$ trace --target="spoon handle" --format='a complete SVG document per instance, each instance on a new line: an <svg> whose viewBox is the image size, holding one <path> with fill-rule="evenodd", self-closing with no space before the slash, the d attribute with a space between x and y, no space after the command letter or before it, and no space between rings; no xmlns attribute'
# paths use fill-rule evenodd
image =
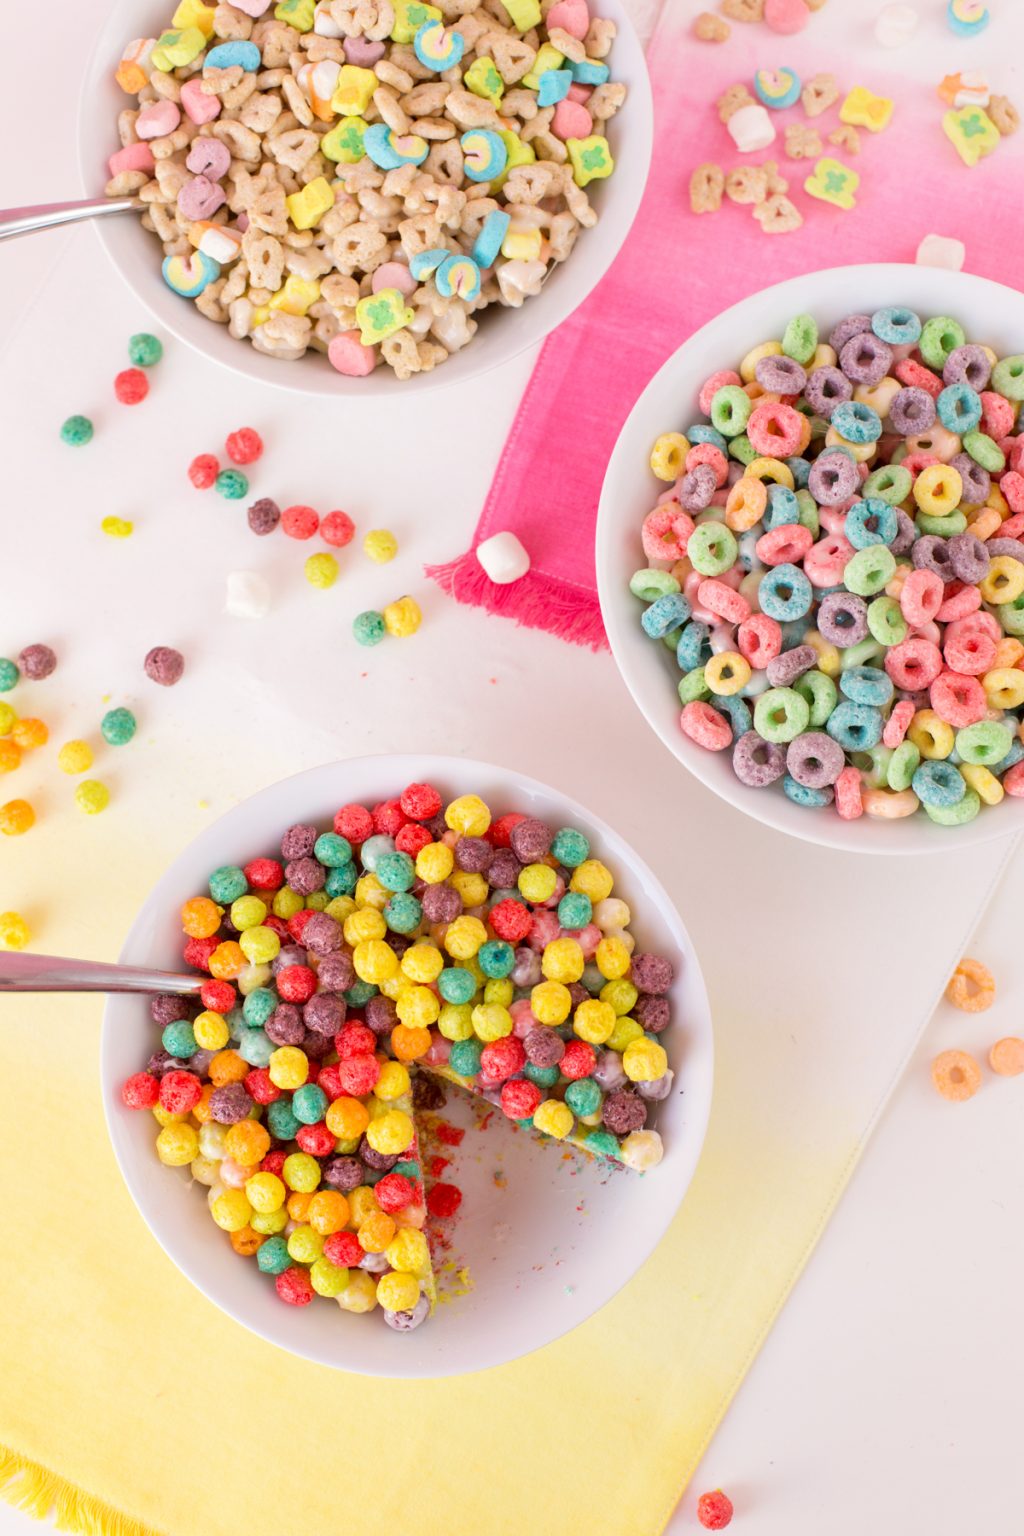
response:
<svg viewBox="0 0 1024 1536"><path fill-rule="evenodd" d="M138 201L133 197L117 199L103 197L98 199L92 199L34 206L0 209L0 240L91 218L139 208Z"/></svg>
<svg viewBox="0 0 1024 1536"><path fill-rule="evenodd" d="M197 993L204 979L200 976L27 953L0 954L0 994L18 992L44 992L167 993L184 994Z"/></svg>

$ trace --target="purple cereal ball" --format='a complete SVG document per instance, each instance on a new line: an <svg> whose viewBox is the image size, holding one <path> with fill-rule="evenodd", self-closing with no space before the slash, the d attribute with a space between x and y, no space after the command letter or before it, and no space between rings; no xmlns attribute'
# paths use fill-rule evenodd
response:
<svg viewBox="0 0 1024 1536"><path fill-rule="evenodd" d="M945 583L954 579L948 541L943 537L935 535L925 535L915 541L910 552L914 568L930 570L939 575Z"/></svg>
<svg viewBox="0 0 1024 1536"><path fill-rule="evenodd" d="M377 1172L388 1172L400 1158L397 1154L387 1154L376 1151L370 1144L364 1136L360 1141L357 1154L365 1167Z"/></svg>
<svg viewBox="0 0 1024 1536"><path fill-rule="evenodd" d="M532 1065L542 1068L548 1068L558 1065L565 1051L565 1043L554 1029L548 1026L538 1025L530 1030L522 1041L527 1059Z"/></svg>
<svg viewBox="0 0 1024 1536"><path fill-rule="evenodd" d="M181 1019L188 1019L192 1017L192 1010L187 998L168 994L161 994L151 998L149 1007L152 1020L162 1028L171 1023Z"/></svg>
<svg viewBox="0 0 1024 1536"><path fill-rule="evenodd" d="M674 979L674 969L670 961L663 957L650 953L633 953L631 960L629 976L638 992L647 994L664 995L669 991Z"/></svg>
<svg viewBox="0 0 1024 1536"><path fill-rule="evenodd" d="M872 331L872 321L871 316L864 314L855 314L846 317L838 323L830 335L829 344L836 353L840 353L848 341L857 336Z"/></svg>
<svg viewBox="0 0 1024 1536"><path fill-rule="evenodd" d="M571 1001L571 1006L574 1011L579 1006L584 1002L590 1000L592 994L579 982L573 982L568 985Z"/></svg>
<svg viewBox="0 0 1024 1536"><path fill-rule="evenodd" d="M280 1003L264 1024L265 1033L275 1046L294 1046L300 1044L305 1034L304 1024L298 1007L289 1003Z"/></svg>
<svg viewBox="0 0 1024 1536"><path fill-rule="evenodd" d="M890 346L875 336L872 331L854 335L840 350L839 359L841 369L854 384L877 385L888 374L893 362L893 355Z"/></svg>
<svg viewBox="0 0 1024 1536"><path fill-rule="evenodd" d="M306 856L289 860L285 867L285 875L288 886L301 896L306 896L323 888L326 880L326 869L313 857Z"/></svg>
<svg viewBox="0 0 1024 1536"><path fill-rule="evenodd" d="M950 467L954 468L961 476L963 489L961 499L962 503L979 506L986 502L991 489L991 475L965 451L954 457L950 462Z"/></svg>
<svg viewBox="0 0 1024 1536"><path fill-rule="evenodd" d="M822 597L817 616L817 628L824 639L831 645L846 647L858 644L865 639L868 633L867 604L858 596L844 592L832 592Z"/></svg>
<svg viewBox="0 0 1024 1536"><path fill-rule="evenodd" d="M773 687L788 687L806 672L817 665L818 655L810 645L802 645L781 653L769 662L766 669L769 684Z"/></svg>
<svg viewBox="0 0 1024 1536"><path fill-rule="evenodd" d="M288 828L282 837L280 846L282 856L286 861L300 859L311 855L318 835L317 828L311 824L295 824Z"/></svg>
<svg viewBox="0 0 1024 1536"><path fill-rule="evenodd" d="M647 1107L643 1101L635 1092L625 1089L618 1089L607 1095L602 1106L602 1120L606 1128L615 1135L624 1136L643 1127L647 1118Z"/></svg>
<svg viewBox="0 0 1024 1536"><path fill-rule="evenodd" d="M917 530L913 520L906 511L897 507L896 512L898 529L896 537L889 544L890 551L895 555L905 554L910 551L917 537Z"/></svg>
<svg viewBox="0 0 1024 1536"><path fill-rule="evenodd" d="M658 1102L667 1098L671 1090L674 1073L670 1068L660 1078L650 1081L637 1084L637 1091L643 1099L649 1102Z"/></svg>
<svg viewBox="0 0 1024 1536"><path fill-rule="evenodd" d="M280 520L281 512L276 502L269 498L261 498L249 506L247 514L248 522L251 531L260 536L268 535L276 528Z"/></svg>
<svg viewBox="0 0 1024 1536"><path fill-rule="evenodd" d="M307 1029L319 1035L333 1036L341 1027L345 1021L346 1012L345 1003L328 992L317 992L303 1005L302 1016Z"/></svg>
<svg viewBox="0 0 1024 1536"><path fill-rule="evenodd" d="M36 681L44 679L53 673L57 664L55 652L45 644L37 643L25 647L18 656L18 664L23 675L28 680Z"/></svg>
<svg viewBox="0 0 1024 1536"><path fill-rule="evenodd" d="M189 1059L189 1069L201 1077L206 1077L210 1063L217 1052L209 1049L202 1048L194 1052Z"/></svg>
<svg viewBox="0 0 1024 1536"><path fill-rule="evenodd" d="M817 790L834 784L845 765L845 754L843 749L827 732L814 731L801 734L789 743L786 755L787 772L798 784Z"/></svg>
<svg viewBox="0 0 1024 1536"><path fill-rule="evenodd" d="M333 1036L316 1033L312 1030L306 1029L300 1047L310 1060L320 1061L333 1051Z"/></svg>
<svg viewBox="0 0 1024 1536"><path fill-rule="evenodd" d="M891 429L903 436L916 435L930 430L934 423L936 415L935 401L927 391L918 387L904 387L895 395L889 409L888 418Z"/></svg>
<svg viewBox="0 0 1024 1536"><path fill-rule="evenodd" d="M601 1088L607 1093L624 1086L627 1080L620 1053L613 1050L607 1050L599 1053L597 1061L591 1075Z"/></svg>
<svg viewBox="0 0 1024 1536"><path fill-rule="evenodd" d="M434 884L426 887L421 898L423 914L428 923L451 923L461 913L463 905L461 896L454 888L446 884Z"/></svg>
<svg viewBox="0 0 1024 1536"><path fill-rule="evenodd" d="M255 1103L240 1082L234 1082L214 1089L209 1102L210 1117L216 1122L229 1125L239 1123L250 1115Z"/></svg>
<svg viewBox="0 0 1024 1536"><path fill-rule="evenodd" d="M709 464L698 464L695 468L684 474L678 483L678 497L683 509L691 513L703 510L710 505L717 489L717 478L714 470Z"/></svg>
<svg viewBox="0 0 1024 1536"><path fill-rule="evenodd" d="M162 1049L152 1054L147 1063L145 1070L152 1075L160 1077L168 1071L181 1069L182 1065L181 1059Z"/></svg>
<svg viewBox="0 0 1024 1536"><path fill-rule="evenodd" d="M784 395L802 395L807 385L807 372L797 361L784 355L762 357L755 366L755 375L757 382L763 390Z"/></svg>
<svg viewBox="0 0 1024 1536"><path fill-rule="evenodd" d="M748 787L764 788L780 778L786 773L786 756L784 748L780 744L764 741L756 731L750 729L738 738L733 749L732 765L736 777Z"/></svg>
<svg viewBox="0 0 1024 1536"><path fill-rule="evenodd" d="M304 965L306 961L306 952L305 948L295 944L288 944L280 949L271 964L272 971L275 975L285 968L296 965Z"/></svg>
<svg viewBox="0 0 1024 1536"><path fill-rule="evenodd" d="M819 506L832 506L848 501L856 492L860 483L857 465L841 450L826 450L812 465L808 478L808 489Z"/></svg>
<svg viewBox="0 0 1024 1536"><path fill-rule="evenodd" d="M510 977L515 987L522 988L531 988L542 980L542 964L540 956L532 949L524 946L516 949L514 965Z"/></svg>
<svg viewBox="0 0 1024 1536"><path fill-rule="evenodd" d="M447 824L443 810L422 824L429 833L434 841L441 841L449 830Z"/></svg>
<svg viewBox="0 0 1024 1536"><path fill-rule="evenodd" d="M509 838L511 850L515 857L524 865L540 861L547 855L550 850L554 835L551 828L538 819L529 817L513 826Z"/></svg>
<svg viewBox="0 0 1024 1536"><path fill-rule="evenodd" d="M377 1036L387 1036L399 1021L395 1001L381 994L377 994L369 999L364 1008L364 1017L367 1025Z"/></svg>
<svg viewBox="0 0 1024 1536"><path fill-rule="evenodd" d="M966 584L974 585L983 580L988 571L990 563L989 547L968 531L948 539L948 553L954 576L960 581Z"/></svg>
<svg viewBox="0 0 1024 1536"><path fill-rule="evenodd" d="M332 1158L323 1168L323 1181L325 1185L346 1194L356 1188L363 1182L363 1169L357 1157L349 1155Z"/></svg>
<svg viewBox="0 0 1024 1536"><path fill-rule="evenodd" d="M338 922L324 912L316 912L307 920L302 932L302 944L317 957L325 956L340 950L342 942L342 929Z"/></svg>
<svg viewBox="0 0 1024 1536"><path fill-rule="evenodd" d="M987 541L986 547L991 557L1006 556L1024 563L1024 543L1010 538L998 538Z"/></svg>
<svg viewBox="0 0 1024 1536"><path fill-rule="evenodd" d="M183 674L185 666L184 658L180 652L168 646L159 646L151 649L147 654L144 661L144 669L147 676L158 685L165 686L175 685Z"/></svg>
<svg viewBox="0 0 1024 1536"><path fill-rule="evenodd" d="M948 386L961 383L965 383L978 392L985 390L988 385L992 371L992 365L984 349L977 344L968 344L955 348L949 355L943 367L943 381Z"/></svg>
<svg viewBox="0 0 1024 1536"><path fill-rule="evenodd" d="M443 1107L446 1101L446 1096L440 1084L436 1080L418 1072L412 1083L412 1099L413 1105L416 1110L429 1112L438 1110Z"/></svg>
<svg viewBox="0 0 1024 1536"><path fill-rule="evenodd" d="M665 996L645 995L638 998L632 1010L632 1015L647 1033L659 1034L666 1028L670 1020L671 1008L668 1000Z"/></svg>
<svg viewBox="0 0 1024 1536"><path fill-rule="evenodd" d="M454 851L455 862L460 870L471 873L483 873L488 869L494 857L495 851L491 844L481 837L463 837L458 838Z"/></svg>
<svg viewBox="0 0 1024 1536"><path fill-rule="evenodd" d="M517 885L518 878L522 868L519 860L511 849L498 849L487 871L488 884L493 889L514 889Z"/></svg>
<svg viewBox="0 0 1024 1536"><path fill-rule="evenodd" d="M853 386L841 371L834 366L826 365L813 370L809 376L805 390L805 399L815 414L829 421L835 409L839 404L848 402L853 396Z"/></svg>
<svg viewBox="0 0 1024 1536"><path fill-rule="evenodd" d="M324 956L320 961L317 971L318 982L321 989L332 992L342 992L351 987L355 979L355 973L350 953L342 950Z"/></svg>
<svg viewBox="0 0 1024 1536"><path fill-rule="evenodd" d="M413 944L413 939L406 935L390 932L385 936L385 941L399 959Z"/></svg>

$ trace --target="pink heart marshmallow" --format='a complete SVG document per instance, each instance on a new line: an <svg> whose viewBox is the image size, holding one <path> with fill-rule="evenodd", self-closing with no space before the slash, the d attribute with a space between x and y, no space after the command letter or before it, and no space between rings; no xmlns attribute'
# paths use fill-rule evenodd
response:
<svg viewBox="0 0 1024 1536"><path fill-rule="evenodd" d="M375 365L375 355L372 348L361 343L359 330L351 330L337 334L328 345L328 360L335 369L344 375L354 377L362 377L372 372Z"/></svg>
<svg viewBox="0 0 1024 1536"><path fill-rule="evenodd" d="M221 111L221 103L217 97L203 91L200 77L192 77L181 86L181 101L186 114L193 123L200 126L213 121Z"/></svg>

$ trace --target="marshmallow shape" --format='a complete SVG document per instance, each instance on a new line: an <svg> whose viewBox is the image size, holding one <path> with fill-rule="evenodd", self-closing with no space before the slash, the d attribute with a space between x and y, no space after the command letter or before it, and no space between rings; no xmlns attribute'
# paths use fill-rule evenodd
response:
<svg viewBox="0 0 1024 1536"><path fill-rule="evenodd" d="M730 117L726 126L737 148L744 153L766 148L773 143L776 137L776 131L768 112L763 105L752 103L741 108Z"/></svg>
<svg viewBox="0 0 1024 1536"><path fill-rule="evenodd" d="M250 571L229 572L226 587L225 612L232 617L251 619L262 619L269 613L271 605L271 591L268 582L258 573Z"/></svg>
<svg viewBox="0 0 1024 1536"><path fill-rule="evenodd" d="M522 578L530 569L530 558L527 551L515 534L507 531L496 534L477 545L476 556L485 573L494 584L508 585Z"/></svg>
<svg viewBox="0 0 1024 1536"><path fill-rule="evenodd" d="M889 48L898 48L910 41L917 29L919 18L918 13L912 5L903 3L887 4L876 18L874 30L875 39L881 46Z"/></svg>
<svg viewBox="0 0 1024 1536"><path fill-rule="evenodd" d="M964 243L958 239L929 233L920 243L915 258L916 264L939 268L951 271L962 271L965 262L966 250Z"/></svg>

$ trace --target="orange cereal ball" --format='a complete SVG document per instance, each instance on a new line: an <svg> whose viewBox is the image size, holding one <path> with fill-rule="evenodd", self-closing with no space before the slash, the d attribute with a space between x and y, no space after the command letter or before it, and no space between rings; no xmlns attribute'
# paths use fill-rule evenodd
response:
<svg viewBox="0 0 1024 1536"><path fill-rule="evenodd" d="M28 831L35 823L35 813L31 803L22 799L14 799L0 806L0 833L10 836L20 835Z"/></svg>
<svg viewBox="0 0 1024 1536"><path fill-rule="evenodd" d="M257 1233L248 1225L230 1234L230 1241L233 1249L243 1257L250 1257L255 1254L265 1239Z"/></svg>
<svg viewBox="0 0 1024 1536"><path fill-rule="evenodd" d="M243 1167L251 1167L260 1163L270 1150L270 1135L261 1123L252 1119L246 1119L229 1126L225 1139L225 1154Z"/></svg>
<svg viewBox="0 0 1024 1536"><path fill-rule="evenodd" d="M287 1215L293 1222L305 1222L310 1204L313 1197L310 1191L294 1191L288 1195L286 1206Z"/></svg>
<svg viewBox="0 0 1024 1536"><path fill-rule="evenodd" d="M0 737L0 773L11 772L19 766L21 761L21 749L10 737Z"/></svg>
<svg viewBox="0 0 1024 1536"><path fill-rule="evenodd" d="M1002 1076L1016 1076L1024 1072L1024 1039L1017 1037L1004 1037L992 1045L989 1054L989 1063L994 1072Z"/></svg>
<svg viewBox="0 0 1024 1536"><path fill-rule="evenodd" d="M41 719L27 717L16 720L12 729L12 739L23 751L41 747L48 741L49 735L48 728Z"/></svg>
<svg viewBox="0 0 1024 1536"><path fill-rule="evenodd" d="M191 938L207 938L215 934L220 926L222 912L220 907L209 898L200 896L185 902L180 913L183 931Z"/></svg>
<svg viewBox="0 0 1024 1536"><path fill-rule="evenodd" d="M358 1228L357 1234L360 1243L366 1253L383 1253L395 1236L397 1228L392 1217L378 1210L367 1215Z"/></svg>
<svg viewBox="0 0 1024 1536"><path fill-rule="evenodd" d="M231 980L238 976L247 964L244 954L237 942L230 940L217 946L209 958L209 967L211 975L218 979Z"/></svg>
<svg viewBox="0 0 1024 1536"><path fill-rule="evenodd" d="M955 1102L962 1102L974 1096L981 1084L981 1073L977 1061L968 1053L958 1050L948 1050L937 1056L932 1063L931 1073L934 1086L945 1099Z"/></svg>
<svg viewBox="0 0 1024 1536"><path fill-rule="evenodd" d="M327 1127L333 1135L344 1141L356 1140L363 1134L369 1123L369 1113L363 1104L356 1098L344 1096L333 1101L326 1110L325 1120Z"/></svg>
<svg viewBox="0 0 1024 1536"><path fill-rule="evenodd" d="M217 1052L211 1060L207 1069L210 1080L216 1087L243 1081L249 1070L248 1065L236 1051L228 1049Z"/></svg>
<svg viewBox="0 0 1024 1536"><path fill-rule="evenodd" d="M315 1232L325 1237L340 1231L346 1226L350 1216L349 1203L342 1193L332 1190L319 1190L311 1197L306 1219Z"/></svg>

